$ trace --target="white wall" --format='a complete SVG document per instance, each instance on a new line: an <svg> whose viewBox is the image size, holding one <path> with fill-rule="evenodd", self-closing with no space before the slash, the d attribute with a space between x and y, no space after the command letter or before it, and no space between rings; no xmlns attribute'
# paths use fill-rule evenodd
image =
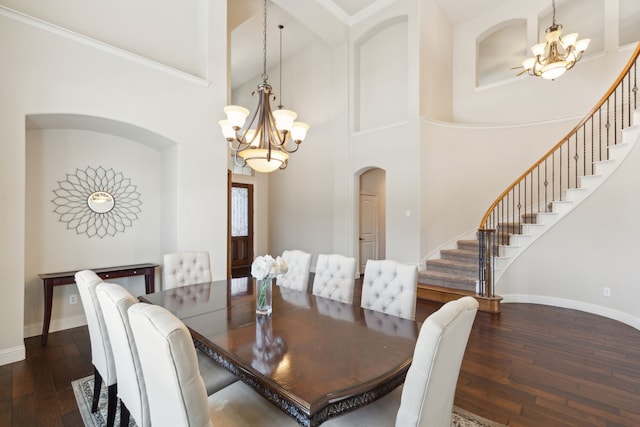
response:
<svg viewBox="0 0 640 427"><path fill-rule="evenodd" d="M378 55L376 64L369 63L366 69L352 64L352 98L354 106L353 115L370 110L370 106L363 110L355 108L360 99L355 88L360 86L360 78L372 68L396 67L385 63L385 50L394 50L396 46L407 41L405 69L401 71L396 70L397 77L386 82L386 86L377 90L397 92L395 98L384 100L390 104L384 109L405 112L402 121L396 115L394 123L379 122L379 127L360 131L354 118L352 125L354 131L350 138L350 173L354 188L348 188L344 196L351 204L353 210L350 216L353 225L349 235L351 239L349 246L357 259L358 235L358 183L360 174L373 166L385 170L387 195L386 206L386 258L417 265L420 260L420 236L414 232L420 229L420 193L422 184L419 179L421 166L419 153L420 147L419 119L420 109L420 26L420 3L411 1L398 1L384 10L352 28L351 35L353 54L351 62L360 60L355 50L366 45L372 30L382 31L389 26L393 26L394 32L385 32L388 36L383 43L377 42ZM406 21L406 25L397 24Z"/></svg>
<svg viewBox="0 0 640 427"><path fill-rule="evenodd" d="M151 262L161 264L163 251L161 237L167 226L166 210L162 209L164 196L170 196L162 185L163 167L163 152L135 141L90 131L70 129L27 130L26 145L25 299L25 336L39 335L41 331L43 307L42 281L37 275L41 273ZM67 180L67 175L76 176L76 170L86 171L88 167L95 169L100 167L120 173L134 185L142 203L136 220L122 232L102 237L76 232L76 228L67 229L67 222L60 222L60 215L54 212L57 205L51 202L56 196L53 191L59 188L58 182ZM78 294L76 287L72 285L57 288L54 295L51 331L65 328L60 322L84 324L82 304L72 305L68 304L68 295ZM144 293L144 279L140 277L127 283L130 292L136 296ZM116 211L122 201L116 198Z"/></svg>
<svg viewBox="0 0 640 427"><path fill-rule="evenodd" d="M528 21L529 47L538 42L538 15L549 7L548 0L506 1L504 5L455 26L453 32L453 121L461 123L530 123L586 114L607 90L627 61L633 47L619 49L617 34L618 23L617 0L604 0L604 10L597 10L592 13L603 20L606 28L604 41L605 53L596 53L587 49L587 55L570 71L554 82L526 76L515 77L519 70L514 70L514 77L501 83L476 88L476 40L487 30L505 21L521 18ZM557 22L562 23L562 16L557 16ZM581 38L592 36L588 34L581 34ZM573 32L568 25L564 30ZM515 62L514 67L521 65Z"/></svg>
<svg viewBox="0 0 640 427"><path fill-rule="evenodd" d="M581 117L543 123L505 126L462 125L424 120L422 126L421 165L422 198L421 253L425 257L441 247L451 243L470 232L475 232L486 210L505 188L513 182L574 127Z"/></svg>
<svg viewBox="0 0 640 427"><path fill-rule="evenodd" d="M334 177L338 174L337 164L345 153L345 138L346 95L342 90L340 76L336 76L335 69L343 59L322 43L319 42L306 48L303 52L284 64L284 69L290 78L283 82L286 93L286 105L298 113L298 118L311 126L306 138L296 153L290 155L289 165L285 170L272 173L269 178L269 223L271 235L269 250L274 254L281 254L283 250L299 249L312 254L312 268L314 272L318 254L335 252L334 233L336 225L334 221L335 201Z"/></svg>
<svg viewBox="0 0 640 427"><path fill-rule="evenodd" d="M568 307L596 313L619 320L640 329L640 309L637 302L640 297L637 260L640 256L640 248L635 241L640 232L640 224L637 219L637 213L640 208L640 177L638 173L640 166L640 140L633 150L611 177L573 211L538 239L514 261L496 284L496 293L504 297L505 301L540 303ZM611 288L611 296L606 298L603 294L603 287Z"/></svg>
<svg viewBox="0 0 640 427"><path fill-rule="evenodd" d="M420 11L420 115L436 120L445 121L452 121L453 96L452 98L453 76L453 27L446 15L441 8L436 0L420 0Z"/></svg>
<svg viewBox="0 0 640 427"><path fill-rule="evenodd" d="M57 0L53 2L44 2L36 0L1 0L0 4L12 9L43 21L108 44L143 57L204 78L208 75L206 59L207 5L207 0L192 0L177 2L157 2L153 0L120 1L99 1ZM145 29L140 29L143 21Z"/></svg>
<svg viewBox="0 0 640 427"><path fill-rule="evenodd" d="M3 297L0 303L0 322L4 325L0 340L0 364L24 358L24 323L37 321L31 311L25 320L25 285L29 287L28 299L38 298L35 290L31 291L32 271L26 272L26 136L25 119L32 114L81 114L133 125L172 140L177 144L174 182L165 184L175 187L177 205L167 214L176 218L175 235L166 237L165 243L176 243L171 249L205 249L211 252L215 278L226 278L226 151L223 144L218 145L211 143L220 138L215 120L226 101L226 65L214 62L226 59L226 1L215 1L203 16L210 22L204 42L207 46L208 72L207 81L107 47L101 44L0 9L0 53L3 63L0 91L4 96L0 111L0 200L2 204L0 262L3 273ZM54 266L47 254L42 254L42 265L57 271L64 270L64 266ZM153 252L138 254L141 259L157 260L158 252L154 248ZM97 255L85 259L87 265L101 265L103 260ZM137 17L140 23L153 18L153 11L146 10L145 15ZM196 24L190 22L181 22L185 28Z"/></svg>

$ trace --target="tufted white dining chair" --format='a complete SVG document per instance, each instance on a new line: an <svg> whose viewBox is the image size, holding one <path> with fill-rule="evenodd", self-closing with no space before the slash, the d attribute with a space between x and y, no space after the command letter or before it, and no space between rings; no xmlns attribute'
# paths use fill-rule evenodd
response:
<svg viewBox="0 0 640 427"><path fill-rule="evenodd" d="M121 403L120 422L121 426L128 426L129 415L133 416L138 427L144 427L151 426L146 388L137 349L132 333L127 310L138 301L123 287L117 284L103 282L97 286L96 291L97 297L101 307L111 342L118 380L118 388L117 393ZM208 395L217 391L238 380L237 377L218 365L204 354L197 352L199 371L205 383L205 387Z"/></svg>
<svg viewBox="0 0 640 427"><path fill-rule="evenodd" d="M118 378L118 389L117 393L120 400L120 426L129 426L129 417L132 416L138 427L151 427L146 389L136 346L129 322L127 309L138 302L124 287L116 284L103 282L97 286L96 292L105 320L112 347L116 370Z"/></svg>
<svg viewBox="0 0 640 427"><path fill-rule="evenodd" d="M450 427L455 391L461 365L470 332L478 307L477 301L472 297L464 297L447 303L425 320L421 327L414 352L412 364L409 369L403 385L375 402L343 415L324 422L322 427L350 427L380 425L402 427Z"/></svg>
<svg viewBox="0 0 640 427"><path fill-rule="evenodd" d="M338 254L324 255L326 254L320 254L317 261L312 293L315 295L351 304L353 301L353 297L355 281L356 259Z"/></svg>
<svg viewBox="0 0 640 427"><path fill-rule="evenodd" d="M308 287L310 266L311 264L311 254L298 250L284 250L282 256L288 267L288 270L286 274L277 277L277 285L288 288L306 292Z"/></svg>
<svg viewBox="0 0 640 427"><path fill-rule="evenodd" d="M108 388L107 419L107 426L112 427L114 423L117 404L117 380L115 364L110 340L102 311L96 295L96 287L103 281L96 273L90 270L81 270L74 275L87 321L90 339L92 360L94 368L94 386L91 413L95 413L98 409L98 405L101 388L103 381Z"/></svg>
<svg viewBox="0 0 640 427"><path fill-rule="evenodd" d="M169 253L164 255L164 280L163 289L169 289L187 285L210 282L212 281L212 275L210 265L210 259L208 251L184 251L182 252Z"/></svg>
<svg viewBox="0 0 640 427"><path fill-rule="evenodd" d="M417 284L418 270L416 266L401 263L391 260L367 260L362 286L361 307L412 320L415 319Z"/></svg>
<svg viewBox="0 0 640 427"><path fill-rule="evenodd" d="M208 427L215 425L252 426L263 425L286 426L298 426L296 422L241 381L236 382L207 397L204 384L198 373L197 360L190 333L184 323L163 307L141 303L133 306L128 310L132 330L134 335L147 388L152 425L156 427L173 427L177 426Z"/></svg>

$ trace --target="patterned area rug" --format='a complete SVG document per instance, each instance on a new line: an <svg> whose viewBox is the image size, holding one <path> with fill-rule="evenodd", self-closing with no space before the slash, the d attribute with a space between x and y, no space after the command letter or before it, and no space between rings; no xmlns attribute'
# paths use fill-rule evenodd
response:
<svg viewBox="0 0 640 427"><path fill-rule="evenodd" d="M94 414L90 413L94 381L93 376L89 376L72 382L72 386L79 410L86 427L102 427L106 426L107 410L107 391L105 386L103 385L99 402L99 410ZM452 427L504 427L504 425L488 420L457 407L453 407ZM119 427L119 405L114 425ZM129 427L136 427L135 423L131 418Z"/></svg>

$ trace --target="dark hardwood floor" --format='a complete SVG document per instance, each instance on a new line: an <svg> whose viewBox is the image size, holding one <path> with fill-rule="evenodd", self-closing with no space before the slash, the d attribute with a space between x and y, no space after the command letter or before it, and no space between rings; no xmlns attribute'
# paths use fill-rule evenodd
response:
<svg viewBox="0 0 640 427"><path fill-rule="evenodd" d="M640 426L640 331L615 321L573 310L529 304L503 304L503 312L498 315L479 312L472 331L460 374L455 401L456 405L490 419L512 426L552 427L557 426ZM27 360L0 367L0 426L83 426L70 385L72 380L92 374L89 337L86 326L49 334L48 346L41 347L39 336L25 339ZM417 308L417 320L423 320L441 304L420 301Z"/></svg>

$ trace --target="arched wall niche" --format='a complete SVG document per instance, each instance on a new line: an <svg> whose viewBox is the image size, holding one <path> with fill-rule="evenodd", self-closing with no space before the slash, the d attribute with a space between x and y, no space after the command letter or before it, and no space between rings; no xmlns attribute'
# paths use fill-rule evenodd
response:
<svg viewBox="0 0 640 427"><path fill-rule="evenodd" d="M170 139L137 125L107 118L75 114L31 114L25 117L25 284L24 324L26 337L41 333L43 306L42 282L38 274L150 262L162 265L162 255L175 245L177 237L177 198L178 144ZM115 197L115 207L120 207L121 221L115 220L110 223L128 224L124 227L102 227L102 233L87 232L87 227L78 223L91 223L98 215L78 198L68 195L64 207L75 215L73 219L64 219L56 209L60 206L59 195L55 191L65 186L77 195L101 182L93 172L98 169L111 172L108 191L123 197ZM68 296L77 293L75 286L62 286L54 292L51 331L85 324L81 304L68 304ZM136 296L144 293L144 280L140 277L115 280L124 285ZM135 209L130 209L133 204L125 200L124 194L136 193ZM160 284L161 268L156 271L156 283ZM127 191L119 191L127 185Z"/></svg>
<svg viewBox="0 0 640 427"><path fill-rule="evenodd" d="M120 121L107 118L77 114L48 113L50 114L38 114L28 115L25 120L26 130L67 129L72 129L92 131L116 136L138 142L160 151L165 150L176 143L172 140L154 132L136 125Z"/></svg>
<svg viewBox="0 0 640 427"><path fill-rule="evenodd" d="M407 120L408 108L408 17L404 15L399 15L378 23L354 42L354 128L356 132L374 129L402 122Z"/></svg>
<svg viewBox="0 0 640 427"><path fill-rule="evenodd" d="M634 44L640 41L640 3L636 0L619 0L619 32L618 36L619 40L619 46L623 46L629 44Z"/></svg>
<svg viewBox="0 0 640 427"><path fill-rule="evenodd" d="M476 43L476 86L483 86L513 78L516 73L512 68L519 66L526 55L527 47L527 22L524 18L503 21L491 27L478 36Z"/></svg>

